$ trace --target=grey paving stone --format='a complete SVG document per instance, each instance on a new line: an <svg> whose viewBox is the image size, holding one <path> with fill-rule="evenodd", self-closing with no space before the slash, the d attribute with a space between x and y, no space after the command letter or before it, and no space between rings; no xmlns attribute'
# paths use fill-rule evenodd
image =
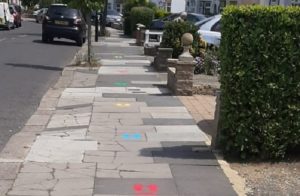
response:
<svg viewBox="0 0 300 196"><path fill-rule="evenodd" d="M82 113L80 114L57 114L53 115L47 127L48 128L56 128L63 127L80 126L89 125L91 114L89 113Z"/></svg>
<svg viewBox="0 0 300 196"><path fill-rule="evenodd" d="M109 46L101 45L103 46L95 47L94 45L93 49L94 53L106 53L108 51L114 51L114 53L120 53L130 55L134 55L141 54L142 56L143 52L143 49L138 47L129 47L131 46L125 47Z"/></svg>
<svg viewBox="0 0 300 196"><path fill-rule="evenodd" d="M142 133L140 134L145 133L154 133L156 132L154 126L148 126L144 125L142 126L118 126L116 127L117 133Z"/></svg>
<svg viewBox="0 0 300 196"><path fill-rule="evenodd" d="M1 180L0 178L0 195L5 196L6 194L13 185L14 181L15 180Z"/></svg>
<svg viewBox="0 0 300 196"><path fill-rule="evenodd" d="M95 105L93 109L93 112L96 113L136 113L140 112L139 106L119 107L117 106L117 102L116 105L112 106L99 106Z"/></svg>
<svg viewBox="0 0 300 196"><path fill-rule="evenodd" d="M160 151L154 151L153 154L154 159L155 163L167 163L171 164L190 165L202 165L207 166L205 165L212 166L218 166L218 163L212 152L208 151L198 151L200 152L184 151L179 147L179 148L174 147L171 149L170 147L168 150Z"/></svg>
<svg viewBox="0 0 300 196"><path fill-rule="evenodd" d="M14 180L16 177L20 167L21 163L0 163L0 180Z"/></svg>
<svg viewBox="0 0 300 196"><path fill-rule="evenodd" d="M35 125L38 126L43 126L47 124L50 118L50 115L32 115L30 119L27 121L26 125L31 126L29 125L33 126Z"/></svg>
<svg viewBox="0 0 300 196"><path fill-rule="evenodd" d="M171 165L171 170L175 180L178 189L179 195L191 195L195 196L200 195L209 196L214 195L219 196L217 195L231 196L238 195L234 191L227 178L222 171L221 167L215 166L202 166L180 165Z"/></svg>
<svg viewBox="0 0 300 196"><path fill-rule="evenodd" d="M178 195L175 184L174 183L171 179L112 179L96 178L95 183L95 187L94 194L99 194L120 195L149 195L150 191L149 190L149 185L154 185L157 189L157 191L152 192L152 195L167 196L178 196ZM140 184L143 188L143 192L137 192L134 187Z"/></svg>
<svg viewBox="0 0 300 196"><path fill-rule="evenodd" d="M27 131L25 132L20 132L12 136L9 140L4 148L1 152L0 155L0 159L17 159L24 160L28 153L37 136L40 133Z"/></svg>
<svg viewBox="0 0 300 196"><path fill-rule="evenodd" d="M194 120L192 119L172 119L164 118L160 119L160 118L158 119L147 118L143 119L144 126L145 125L194 125L196 124Z"/></svg>
<svg viewBox="0 0 300 196"><path fill-rule="evenodd" d="M96 86L102 87L117 87L121 85L122 87L123 85L126 87L145 87L162 86L166 86L164 85L146 84L134 84L130 81L160 81L159 77L155 75L114 75L110 75L108 76L102 75L98 78Z"/></svg>
<svg viewBox="0 0 300 196"><path fill-rule="evenodd" d="M106 133L115 133L116 131L116 127L114 125L100 126L94 125L90 125L88 131L91 132Z"/></svg>
<svg viewBox="0 0 300 196"><path fill-rule="evenodd" d="M146 102L149 107L160 107L158 106L165 107L174 107L183 106L183 105L180 100L176 97L169 95L171 96L156 95L152 95L126 94L121 94L105 93L104 92L103 97L110 98L136 98L137 101L142 102Z"/></svg>
<svg viewBox="0 0 300 196"><path fill-rule="evenodd" d="M95 86L96 81L98 76L96 72L92 73L87 73L76 71L73 76L73 80L70 86L71 87L80 87Z"/></svg>
<svg viewBox="0 0 300 196"><path fill-rule="evenodd" d="M179 151L193 151L193 149L201 148L204 149L209 150L209 148L206 144L205 142L201 141L197 142L161 142L161 144L163 148L164 151L170 151L175 148Z"/></svg>

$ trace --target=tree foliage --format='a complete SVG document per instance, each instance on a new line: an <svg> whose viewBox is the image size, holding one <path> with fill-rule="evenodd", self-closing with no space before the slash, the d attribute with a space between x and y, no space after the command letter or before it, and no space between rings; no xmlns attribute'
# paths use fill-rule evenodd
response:
<svg viewBox="0 0 300 196"><path fill-rule="evenodd" d="M32 7L38 3L39 3L39 0L22 0L22 4L25 6Z"/></svg>

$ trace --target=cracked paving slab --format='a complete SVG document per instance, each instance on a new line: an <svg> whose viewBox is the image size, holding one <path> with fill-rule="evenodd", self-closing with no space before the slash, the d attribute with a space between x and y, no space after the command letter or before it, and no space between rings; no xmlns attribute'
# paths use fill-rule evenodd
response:
<svg viewBox="0 0 300 196"><path fill-rule="evenodd" d="M71 196L75 196L92 195L93 191L94 181L94 177L96 169L96 164L92 163L44 163L28 162L24 163L23 167L20 172L11 189L8 193L8 196L12 195L16 196L17 195L44 196Z"/></svg>
<svg viewBox="0 0 300 196"><path fill-rule="evenodd" d="M82 162L84 150L97 150L97 141L93 141L89 140L86 136L87 129L80 129L78 130L68 130L43 132L40 136L38 136L29 153L25 160L27 161L46 162L56 162L60 163L71 162L78 163Z"/></svg>
<svg viewBox="0 0 300 196"><path fill-rule="evenodd" d="M168 164L129 164L119 163L115 164L99 163L97 165L97 170L96 177L101 178L120 178L124 179L125 178L129 179L136 178L152 178L163 179L172 178L172 176L170 168Z"/></svg>
<svg viewBox="0 0 300 196"><path fill-rule="evenodd" d="M82 113L80 114L54 114L51 118L49 123L48 124L47 128L55 128L63 127L82 126L88 126L90 121L91 115L91 113Z"/></svg>

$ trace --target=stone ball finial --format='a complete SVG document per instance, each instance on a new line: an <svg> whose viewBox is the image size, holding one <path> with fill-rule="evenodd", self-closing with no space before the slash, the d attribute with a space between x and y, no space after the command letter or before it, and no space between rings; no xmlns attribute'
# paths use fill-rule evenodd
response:
<svg viewBox="0 0 300 196"><path fill-rule="evenodd" d="M181 38L181 42L183 47L187 46L191 46L193 42L193 35L190 33L184 33Z"/></svg>
<svg viewBox="0 0 300 196"><path fill-rule="evenodd" d="M179 59L180 61L191 62L193 61L193 57L190 53L189 51L191 47L192 48L193 39L193 35L190 33L186 33L181 37L181 41L183 48L183 52L179 57Z"/></svg>

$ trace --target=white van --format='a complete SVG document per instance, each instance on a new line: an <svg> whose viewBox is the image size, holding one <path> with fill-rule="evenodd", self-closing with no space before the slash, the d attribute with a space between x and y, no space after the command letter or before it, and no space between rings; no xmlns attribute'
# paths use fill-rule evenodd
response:
<svg viewBox="0 0 300 196"><path fill-rule="evenodd" d="M0 28L5 28L9 30L9 29L14 28L14 18L12 14L11 14L9 10L9 6L8 3L2 2L0 2Z"/></svg>

